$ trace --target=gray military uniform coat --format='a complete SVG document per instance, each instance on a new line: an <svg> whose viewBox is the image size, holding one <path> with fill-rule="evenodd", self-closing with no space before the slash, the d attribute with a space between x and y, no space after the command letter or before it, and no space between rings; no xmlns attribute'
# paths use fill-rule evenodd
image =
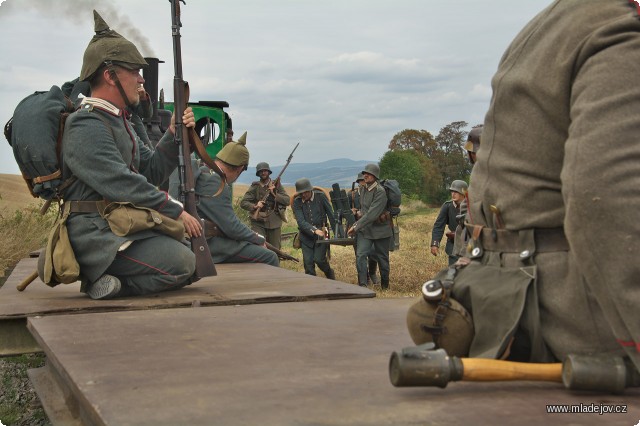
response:
<svg viewBox="0 0 640 426"><path fill-rule="evenodd" d="M283 223L282 216L286 207L290 202L290 197L281 185L276 188L275 202L270 208L260 212L257 221L251 218L252 225L255 221L261 227L268 229L281 228ZM240 204L242 208L250 212L250 214L254 211L253 206L263 199L267 193L267 189L262 185L260 181L254 181L243 197Z"/></svg>
<svg viewBox="0 0 640 426"><path fill-rule="evenodd" d="M265 263L275 266L279 265L277 254L261 246L265 243L265 238L257 234L239 220L233 209L231 188L227 183L219 196L214 196L222 183L221 178L204 165L199 168L194 159L191 166L194 172L195 190L198 200L198 212L201 217L215 223L224 235L208 238L208 245L214 263L225 263L248 262ZM171 175L169 191L174 198L179 198L179 179L177 173Z"/></svg>
<svg viewBox="0 0 640 426"><path fill-rule="evenodd" d="M171 200L167 193L157 189L155 185L165 180L177 165L177 147L173 142L171 132L166 132L155 151L149 150L136 134L123 112L104 100L93 98L85 98L79 110L69 116L66 122L62 144L65 179L73 175L77 179L65 192L65 200L97 201L102 200L130 202L138 206L151 208L175 220L183 211L182 206ZM149 230L122 237L113 234L105 220L97 213L72 213L67 222L69 237L81 270L82 279L95 282L109 267L125 242L142 240L158 237L166 243L155 248L158 254L165 250L171 251L176 268L183 270L176 275L176 285L190 276L194 269L195 259L192 253L179 242L154 231Z"/></svg>
<svg viewBox="0 0 640 426"><path fill-rule="evenodd" d="M386 210L387 196L384 187L377 181L370 186L363 185L358 189L360 202L360 211L363 215L354 224L356 232L356 263L359 284L366 285L368 274L368 257L372 255L379 262L381 280L388 285L390 271L389 260L389 249L393 232L390 220L381 223L376 220Z"/></svg>
<svg viewBox="0 0 640 426"><path fill-rule="evenodd" d="M633 259L640 250L640 196L637 192L640 187L640 72L640 20L635 6L626 0L563 0L553 2L527 25L509 46L492 81L493 97L485 120L478 160L473 169L469 191L471 222L492 228L497 227L489 205L495 205L501 210L505 228L525 235L531 230L564 229L569 250L538 250L525 261L537 265L535 284L530 290L521 323L527 334L543 346L533 354L532 361L560 359L571 353L627 353L640 368L640 263ZM517 267L523 265L518 252L502 254L488 250L480 261ZM473 313L475 322L489 322L494 319Z"/></svg>

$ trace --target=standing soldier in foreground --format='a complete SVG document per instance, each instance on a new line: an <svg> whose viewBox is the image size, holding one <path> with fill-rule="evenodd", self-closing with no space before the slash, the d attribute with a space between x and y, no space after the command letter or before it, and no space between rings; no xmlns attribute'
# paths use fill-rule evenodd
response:
<svg viewBox="0 0 640 426"><path fill-rule="evenodd" d="M449 189L451 194L452 199L447 201L443 204L432 229L432 240L430 246L430 251L433 256L437 256L439 252L440 242L444 234L446 234L447 240L445 250L449 258L449 265L453 264L457 261L458 257L454 252L455 231L458 224L457 217L460 213L460 208L468 188L467 183L461 180L454 180L451 184ZM447 227L449 231L445 233Z"/></svg>
<svg viewBox="0 0 640 426"><path fill-rule="evenodd" d="M133 129L124 110L137 104L139 100L138 88L144 81L139 72L147 64L133 44L109 28L102 18L94 11L95 29L96 33L85 51L80 80L90 82L91 96L84 98L79 109L68 117L62 142L65 179L75 179L65 192L64 208L71 212L67 222L69 238L80 267L82 290L94 299L106 299L118 296L141 295L180 288L190 283L189 279L195 270L195 258L189 248L175 239L151 229L120 237L112 232L107 221L99 213L98 203L105 200L130 203L136 206L153 209L166 217L183 220L186 231L191 235L201 235L202 230L197 220L183 210L181 205L155 186L163 182L178 165L178 147L173 141L173 123L158 144L158 149L153 152L142 142ZM195 123L192 112L188 108L183 119L186 126L193 127Z"/></svg>
<svg viewBox="0 0 640 426"><path fill-rule="evenodd" d="M198 199L198 213L205 222L205 234L211 255L214 263L264 263L274 266L279 266L278 256L272 251L265 247L265 238L251 230L238 218L233 209L231 184L246 170L249 160L249 152L246 146L246 132L238 140L226 143L216 156L214 160L218 167L225 173L227 181L221 193L215 196L223 182L220 176L206 165L198 166L196 161L192 160L193 165L196 195ZM170 194L177 197L179 181L176 174L171 176L170 187Z"/></svg>
<svg viewBox="0 0 640 426"><path fill-rule="evenodd" d="M382 289L388 289L390 269L389 260L389 251L393 233L390 223L391 217L386 210L387 196L384 188L379 183L380 167L376 164L371 163L366 165L363 171L364 185L359 188L360 198L360 217L348 231L348 235L356 235L356 266L358 273L358 285L367 287L368 271L368 260L373 255L378 262Z"/></svg>
<svg viewBox="0 0 640 426"><path fill-rule="evenodd" d="M331 229L335 229L335 220L330 203L323 191L315 190L307 178L301 178L295 182L296 191L293 202L293 210L298 226L305 273L316 276L315 265L323 272L328 279L335 280L335 274L329 263L327 256L329 244L316 244L316 241L326 238L328 231L327 227L330 223Z"/></svg>
<svg viewBox="0 0 640 426"><path fill-rule="evenodd" d="M242 199L240 205L242 208L250 212L251 222L251 228L256 232L265 236L266 241L278 249L281 249L281 229L283 220L286 220L285 211L290 202L290 197L280 183L276 187L276 183L269 178L272 173L267 162L260 162L256 167L256 175L261 179L258 181L254 181L249 188ZM254 219L255 211L258 211L257 217ZM269 194L265 202L261 201Z"/></svg>

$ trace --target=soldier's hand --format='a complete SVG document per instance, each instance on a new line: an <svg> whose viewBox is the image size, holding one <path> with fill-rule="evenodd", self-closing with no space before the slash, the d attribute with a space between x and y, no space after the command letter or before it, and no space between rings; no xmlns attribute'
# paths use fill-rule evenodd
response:
<svg viewBox="0 0 640 426"><path fill-rule="evenodd" d="M317 229L313 232L318 236L320 236L324 238L325 235L323 230Z"/></svg>
<svg viewBox="0 0 640 426"><path fill-rule="evenodd" d="M438 254L438 247L434 246L431 246L430 249L431 253L433 256L437 256Z"/></svg>
<svg viewBox="0 0 640 426"><path fill-rule="evenodd" d="M183 124L187 127L195 127L195 119L193 111L191 107L187 107L184 111L183 118L182 117ZM171 123L169 129L171 133L175 134L175 112L171 118Z"/></svg>
<svg viewBox="0 0 640 426"><path fill-rule="evenodd" d="M191 215L185 211L183 211L179 218L182 219L185 229L187 233L190 237L199 237L202 233L202 228L200 222L195 218Z"/></svg>
<svg viewBox="0 0 640 426"><path fill-rule="evenodd" d="M255 204L254 209L255 210L262 209L263 205L264 207L264 203L263 201L259 201L259 202Z"/></svg>
<svg viewBox="0 0 640 426"><path fill-rule="evenodd" d="M352 226L348 229L347 234L350 236L352 236L356 234L355 225Z"/></svg>

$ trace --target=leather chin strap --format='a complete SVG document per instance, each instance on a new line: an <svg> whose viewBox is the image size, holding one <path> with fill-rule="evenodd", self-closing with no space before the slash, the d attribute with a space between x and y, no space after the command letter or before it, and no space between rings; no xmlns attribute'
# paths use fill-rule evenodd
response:
<svg viewBox="0 0 640 426"><path fill-rule="evenodd" d="M110 61L105 61L106 66L109 73L111 77L114 81L126 106L132 109L134 105L130 102L118 78L116 73L114 64Z"/></svg>

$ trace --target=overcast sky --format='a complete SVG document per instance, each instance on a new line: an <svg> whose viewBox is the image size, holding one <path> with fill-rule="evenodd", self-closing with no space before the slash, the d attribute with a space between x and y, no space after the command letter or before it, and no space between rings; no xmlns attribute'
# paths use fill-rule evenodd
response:
<svg viewBox="0 0 640 426"><path fill-rule="evenodd" d="M487 0L188 0L182 7L182 43L184 79L190 82L193 100L226 100L237 137L247 129L252 166L261 161L281 166L296 142L301 142L293 162L316 162L337 158L379 161L393 135L405 129L425 129L436 135L442 127L453 121L467 121L470 127L483 121L491 97L490 80L505 49L523 25L551 1ZM170 3L166 0L4 0L0 6L0 121L4 124L11 116L16 104L28 94L78 77L83 53L93 34L92 8L96 8L112 28L131 39L145 56L155 56L166 62L160 65L160 84L171 101L173 72ZM7 141L0 143L0 173L19 173Z"/></svg>

